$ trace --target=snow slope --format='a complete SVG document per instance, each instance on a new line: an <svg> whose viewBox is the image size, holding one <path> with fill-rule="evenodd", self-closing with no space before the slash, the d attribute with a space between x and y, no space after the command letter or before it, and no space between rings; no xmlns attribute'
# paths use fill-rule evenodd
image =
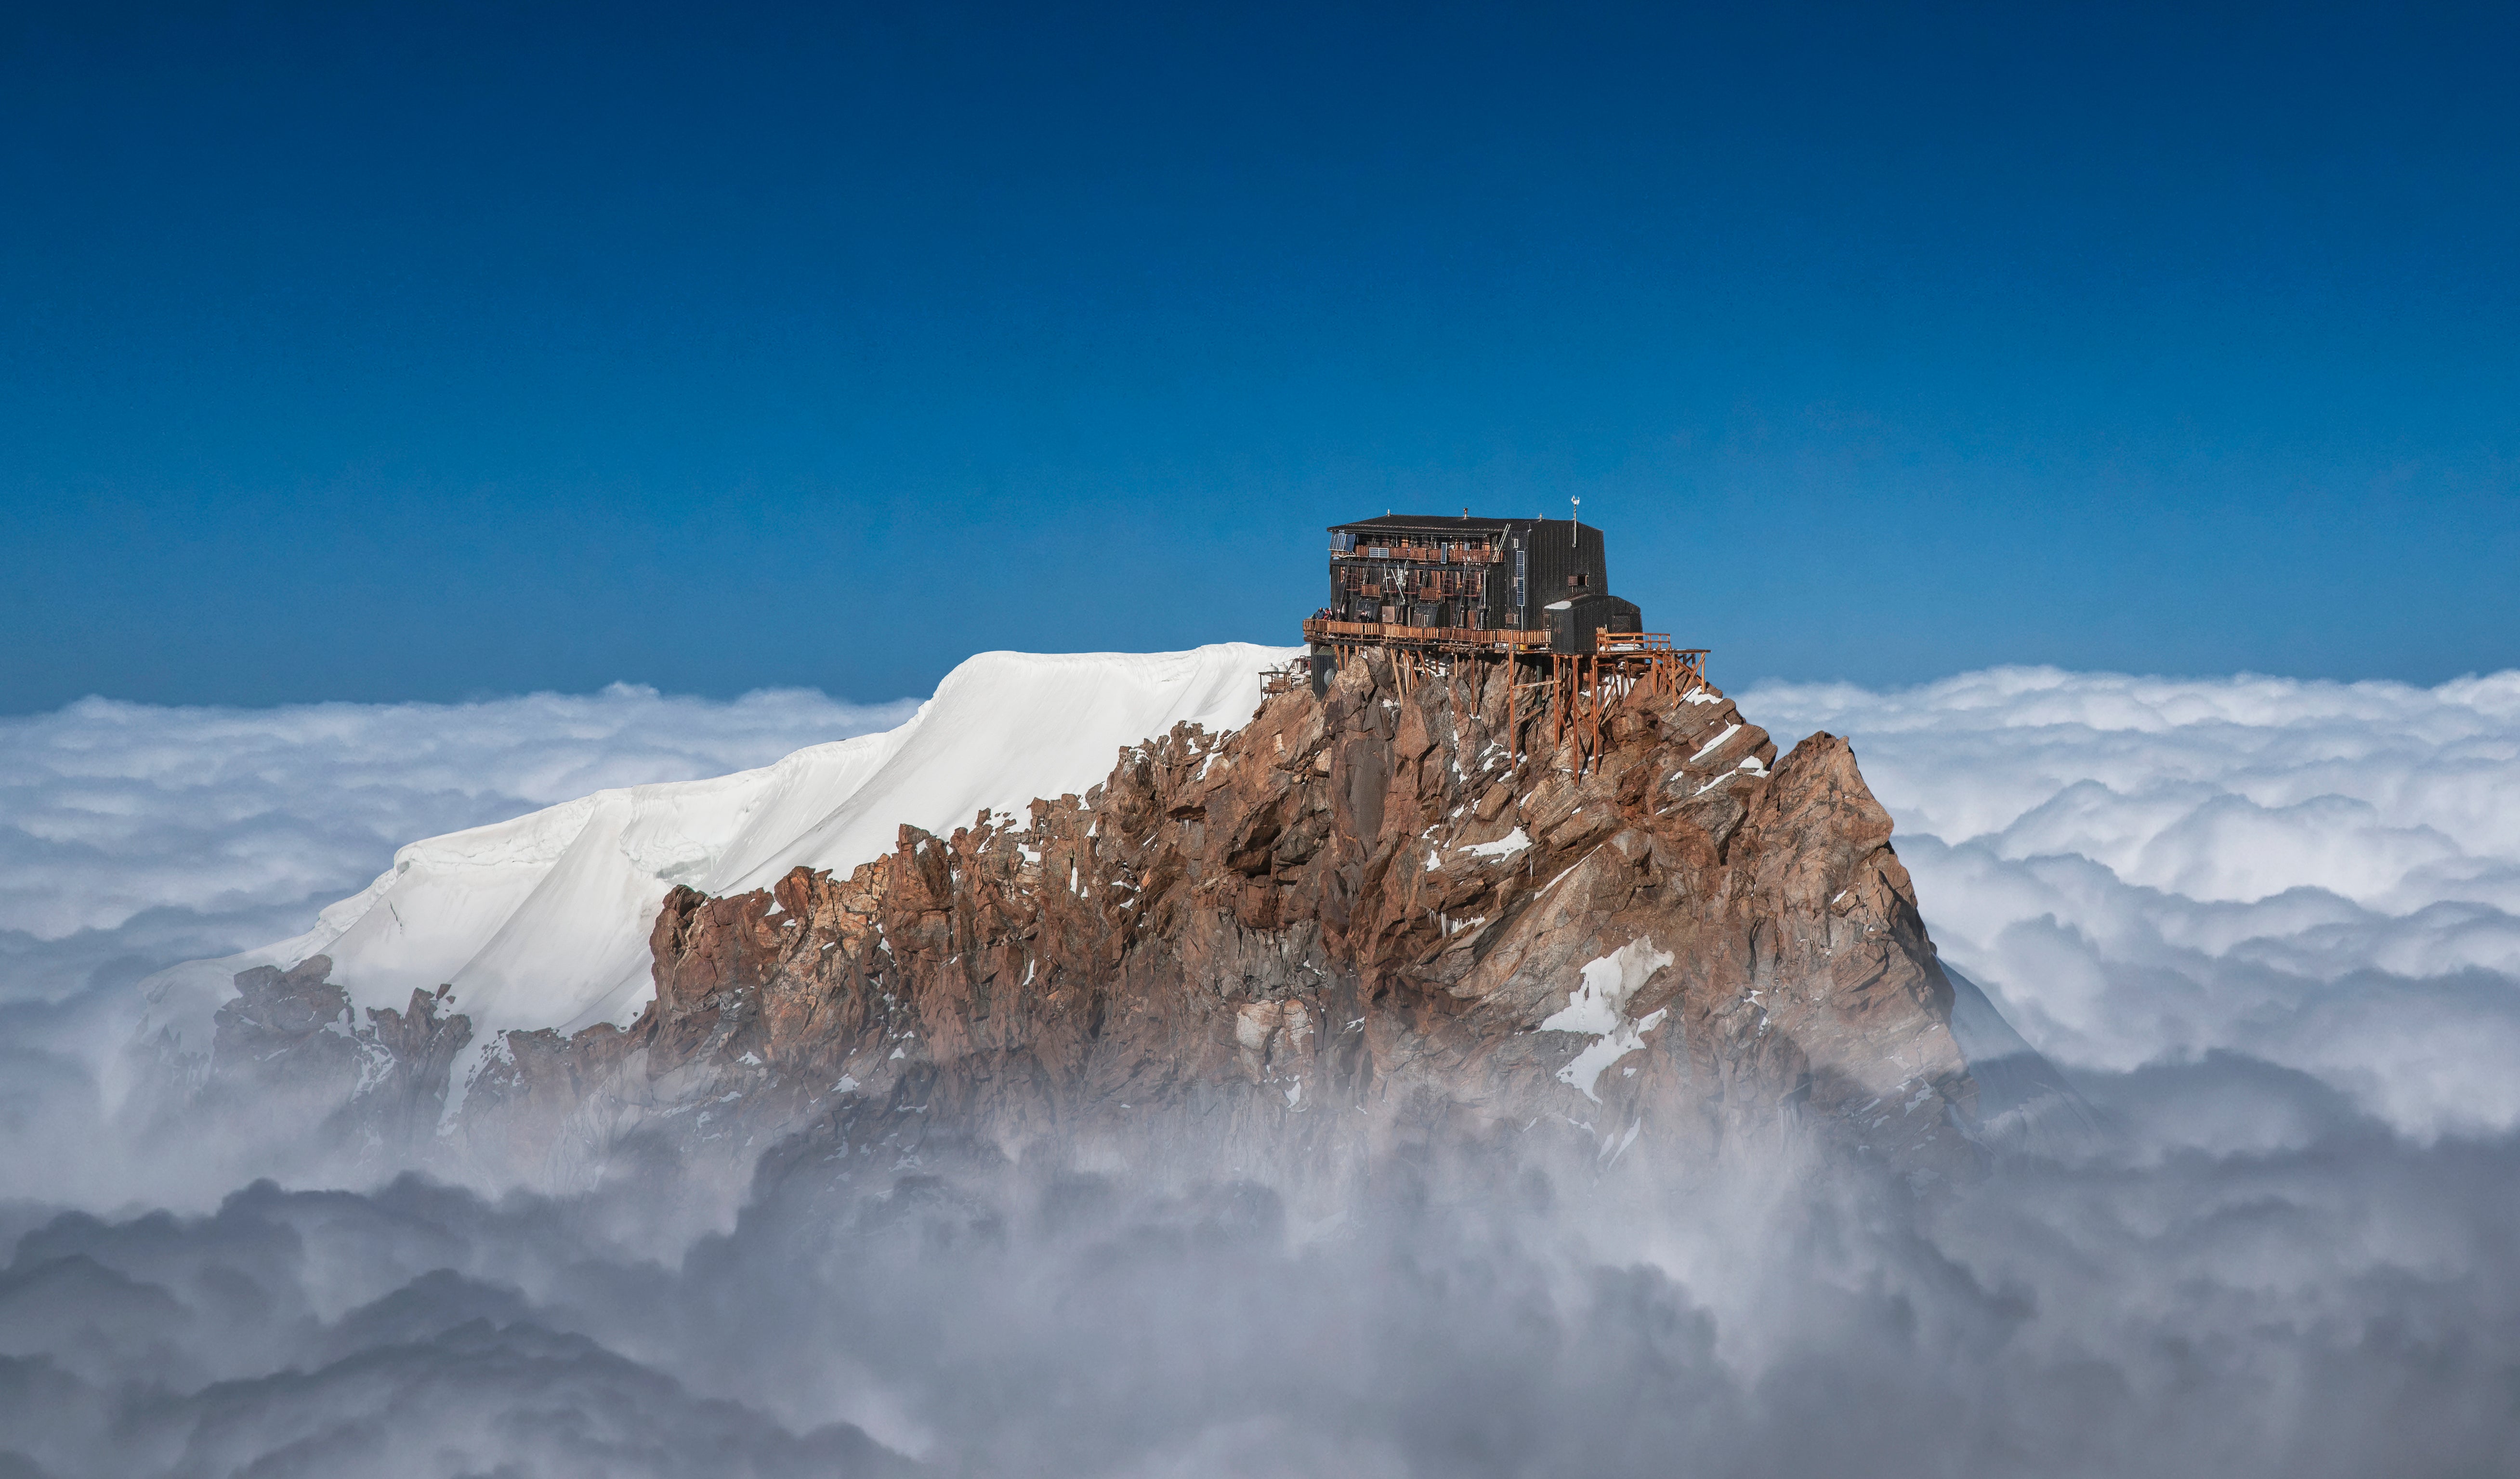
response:
<svg viewBox="0 0 2520 1479"><path fill-rule="evenodd" d="M409 844L364 892L325 909L310 932L241 956L176 967L152 983L168 1026L193 1004L230 996L233 973L259 964L292 964L319 952L334 958L334 976L360 1008L403 1007L412 991L453 985L452 1008L472 1017L478 1043L504 1030L628 1023L652 996L648 938L664 894L677 883L720 895L764 886L797 865L844 873L890 850L902 823L944 833L988 810L1021 814L1031 798L1084 791L1107 777L1120 749L1190 720L1217 732L1245 724L1260 701L1259 674L1301 651L1232 643L1161 654L979 654L959 665L909 721L891 731L802 749L765 768L708 780L607 790L515 819Z"/></svg>

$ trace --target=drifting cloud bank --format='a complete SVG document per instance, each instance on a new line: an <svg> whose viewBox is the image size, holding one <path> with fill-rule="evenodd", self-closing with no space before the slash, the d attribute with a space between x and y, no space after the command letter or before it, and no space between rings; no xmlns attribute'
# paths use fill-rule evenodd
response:
<svg viewBox="0 0 2520 1479"><path fill-rule="evenodd" d="M96 985L119 985L170 962L222 955L303 931L319 907L364 888L405 841L514 816L603 788L713 776L767 763L805 745L888 728L906 719L916 703L847 704L805 691L761 692L720 703L618 685L592 695L538 695L459 704L315 704L257 710L159 707L90 698L36 718L0 720L0 1004L63 1000Z"/></svg>
<svg viewBox="0 0 2520 1479"><path fill-rule="evenodd" d="M782 1187L678 1259L643 1260L615 1232L640 1215L633 1200L483 1198L410 1181L363 1194L246 1188L206 1218L63 1216L27 1231L0 1277L0 1444L49 1474L773 1475L899 1473L1107 1476L1876 1475L2329 1476L2506 1474L2520 1458L2520 1301L2508 1230L2520 1213L2520 1159L2510 1143L2409 1145L2343 1116L2315 1151L2028 1166L1953 1197L1916 1201L1895 1187L1706 1186L1619 1219L1588 1206L1364 1206L1338 1231L1298 1236L1264 1188L1145 1199L1098 1178L1054 1179L1009 1209L971 1207L915 1177L862 1201ZM2233 1094L2232 1073L2207 1063L2103 1082L2133 1100Z"/></svg>
<svg viewBox="0 0 2520 1479"><path fill-rule="evenodd" d="M1900 823L1898 841L1943 954L1990 989L2033 1044L2065 1064L2121 1069L2226 1049L2310 1072L2408 1135L2512 1131L2520 1118L2520 672L2429 688L2264 679L2168 680L2005 668L1887 695L1844 687L1763 686L1740 701L1782 738L1823 728L1852 738L1868 780Z"/></svg>
<svg viewBox="0 0 2520 1479"><path fill-rule="evenodd" d="M659 1246L654 1207L627 1188L566 1201L485 1197L414 1182L330 1192L250 1186L194 1214L68 1211L59 1156L0 1155L1 1473L766 1474L924 1472L1062 1475L2000 1474L2439 1475L2520 1471L2520 1102L2507 1079L2520 1056L2520 674L2423 689L2001 671L1894 694L1770 686L1742 705L1786 741L1819 727L1852 735L1947 956L1999 994L2015 1023L2071 1070L2114 1135L1952 1192L1758 1177L1603 1209L1569 1182L1510 1209L1373 1204L1330 1232L1292 1229L1265 1188L1150 1197L1096 1178L1048 1178L1012 1207L967 1205L940 1184L770 1188L730 1232ZM400 840L606 784L753 764L870 713L796 695L714 706L620 692L455 709L219 716L80 706L0 735L14 938L34 955L85 938L145 955L154 919L272 937L374 873ZM75 1097L68 1062L50 1080L1 1066L0 1134L77 1137L79 1120L25 1107ZM55 973L13 986L22 1010L104 986Z"/></svg>

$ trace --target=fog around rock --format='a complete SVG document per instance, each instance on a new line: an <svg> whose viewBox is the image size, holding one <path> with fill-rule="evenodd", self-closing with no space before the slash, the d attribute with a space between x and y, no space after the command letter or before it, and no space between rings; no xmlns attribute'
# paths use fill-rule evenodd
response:
<svg viewBox="0 0 2520 1479"><path fill-rule="evenodd" d="M1298 1223L1266 1187L1153 1188L1046 1163L1010 1205L972 1205L915 1168L878 1187L776 1182L741 1208L665 1209L629 1186L563 1200L403 1179L351 1188L250 1186L251 1145L201 1147L231 1181L179 1182L114 1135L109 1044L119 987L166 959L275 938L375 873L398 841L608 784L749 765L878 716L802 695L712 704L631 692L477 705L214 715L98 704L0 726L0 867L11 879L0 1157L0 1474L2452 1474L2520 1470L2520 674L2422 689L2240 679L2181 682L2029 670L1975 674L1903 694L1770 686L1739 696L1784 741L1821 727L1852 736L1943 949L2086 1094L2106 1132L1953 1191L1754 1165L1685 1187L1531 1178L1512 1205L1461 1206L1397 1180L1332 1224Z"/></svg>
<svg viewBox="0 0 2520 1479"><path fill-rule="evenodd" d="M1992 991L2017 1028L2060 1063L2118 1069L2224 1049L2310 1072L2405 1135L2508 1134L2520 1120L2520 672L2460 680L2428 690L2387 683L2329 684L2262 678L2170 680L2005 668L1884 695L1843 687L1763 687L1740 699L1782 736L1822 728L1852 735L1868 783L1899 822L1899 841L1942 954Z"/></svg>

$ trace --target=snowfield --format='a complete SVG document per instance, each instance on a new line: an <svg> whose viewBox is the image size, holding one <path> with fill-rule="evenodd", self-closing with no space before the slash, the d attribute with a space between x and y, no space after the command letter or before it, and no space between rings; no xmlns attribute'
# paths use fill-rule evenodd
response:
<svg viewBox="0 0 2520 1479"><path fill-rule="evenodd" d="M472 1017L477 1044L503 1031L629 1023L652 997L648 937L665 893L676 883L722 895L765 886L797 865L843 874L891 850L903 824L946 834L988 809L1022 816L1030 799L1085 791L1107 777L1121 749L1189 721L1216 732L1240 727L1261 702L1260 674L1302 650L1228 643L1171 654L979 654L959 665L907 722L892 730L801 749L768 766L714 779L609 789L500 823L414 842L364 891L325 909L307 933L237 956L176 966L147 983L161 1008L152 1015L189 1042L240 969L331 955L334 976L360 1008L405 1007L412 993L452 985L451 1008Z"/></svg>

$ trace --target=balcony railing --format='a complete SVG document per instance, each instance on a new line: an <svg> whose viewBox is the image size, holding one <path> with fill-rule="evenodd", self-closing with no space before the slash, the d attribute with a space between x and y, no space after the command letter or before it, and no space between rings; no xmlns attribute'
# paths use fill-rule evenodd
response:
<svg viewBox="0 0 2520 1479"><path fill-rule="evenodd" d="M1344 621L1316 616L1303 622L1304 639L1312 643L1359 642L1388 644L1436 645L1463 650L1508 652L1545 649L1550 641L1548 631L1459 627L1422 627L1391 623Z"/></svg>
<svg viewBox="0 0 2520 1479"><path fill-rule="evenodd" d="M1600 653L1637 654L1674 651L1669 635L1661 633L1619 633L1597 628L1596 650Z"/></svg>
<svg viewBox="0 0 2520 1479"><path fill-rule="evenodd" d="M1309 644L1354 643L1438 647L1454 650L1516 653L1546 651L1552 639L1547 630L1412 626L1394 623L1344 621L1317 615L1303 622L1303 636ZM1606 657L1645 657L1702 679L1708 650L1674 648L1667 633L1617 633L1597 629L1595 636L1596 655Z"/></svg>
<svg viewBox="0 0 2520 1479"><path fill-rule="evenodd" d="M1472 544L1420 544L1401 542L1372 545L1361 544L1352 551L1330 550L1333 560L1367 560L1463 564L1498 563L1505 558L1503 548Z"/></svg>
<svg viewBox="0 0 2520 1479"><path fill-rule="evenodd" d="M1336 589L1375 599L1397 599L1429 601L1455 599L1484 599L1486 592L1484 572L1424 572L1428 578L1393 583L1359 578L1371 572L1353 570L1341 572Z"/></svg>

